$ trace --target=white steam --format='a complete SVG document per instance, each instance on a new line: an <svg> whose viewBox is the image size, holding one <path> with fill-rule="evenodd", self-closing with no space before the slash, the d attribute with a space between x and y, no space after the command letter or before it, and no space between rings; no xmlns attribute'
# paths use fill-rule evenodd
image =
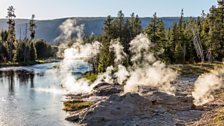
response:
<svg viewBox="0 0 224 126"><path fill-rule="evenodd" d="M129 78L130 74L127 70L126 67L125 67L122 65L118 65L118 69L116 73L114 74L116 79L117 79L117 83L120 84L124 84L125 81L126 83L128 76Z"/></svg>
<svg viewBox="0 0 224 126"><path fill-rule="evenodd" d="M205 104L214 100L214 96L211 94L215 91L223 87L224 87L223 83L223 79L221 77L219 72L214 72L210 73L204 74L200 76L199 77L195 83L194 92L192 92L192 96L194 97L194 104L198 106Z"/></svg>
<svg viewBox="0 0 224 126"><path fill-rule="evenodd" d="M83 25L78 25L77 27L77 23L75 19L68 19L62 23L59 27L60 31L61 29L61 33L55 40L55 41L59 41L64 43L65 42L72 41L73 39L72 35L75 33L77 33L77 38L82 38L83 33L84 29L84 25L82 24Z"/></svg>
<svg viewBox="0 0 224 126"><path fill-rule="evenodd" d="M130 78L128 78L127 82L124 88L126 93L127 92L137 92L139 86L147 86L154 87L158 88L158 90L173 94L175 93L175 87L171 85L171 82L175 80L177 76L177 72L169 68L163 63L155 58L154 53L150 50L152 50L153 44L149 40L146 35L142 34L139 34L135 39L131 41L130 46L130 51L133 55L131 59L134 65L132 69L131 67L130 74Z"/></svg>
<svg viewBox="0 0 224 126"><path fill-rule="evenodd" d="M96 80L92 85L92 87L96 86L98 84L103 82L113 84L114 82L113 75L114 67L112 66L108 67L107 66L106 72L99 74L97 79Z"/></svg>
<svg viewBox="0 0 224 126"><path fill-rule="evenodd" d="M122 64L126 57L127 56L125 52L124 53L124 48L118 40L112 40L110 43L110 51L115 53L115 57L116 57L114 60L114 61L116 65L121 64Z"/></svg>
<svg viewBox="0 0 224 126"><path fill-rule="evenodd" d="M148 39L146 35L142 34L141 34L139 35L135 38L135 39L131 41L130 46L130 51L132 54L132 56L131 60L134 64L137 67L141 67L142 65L146 66L144 65L149 66L147 65L156 61L156 58L154 57L154 53L151 51L153 46L154 46L152 42Z"/></svg>
<svg viewBox="0 0 224 126"><path fill-rule="evenodd" d="M90 60L91 58L96 56L99 53L100 43L96 41L96 42L84 44L79 42L74 43L71 47L66 49L64 52L64 58L61 64L61 73L63 77L64 75L64 79L62 83L65 88L71 92L80 93L87 93L91 91L91 89L87 80L82 79L77 80L72 74L73 70L78 66L82 64L87 64L86 62Z"/></svg>
<svg viewBox="0 0 224 126"><path fill-rule="evenodd" d="M59 45L58 50L57 56L59 57L63 57L64 50L68 48L70 43L77 42L81 43L83 42L83 38L82 40L84 33L84 26L83 24L79 25L77 25L77 23L75 19L68 19L62 23L59 27L60 31L61 29L61 34L53 41L60 43L60 47ZM74 34L76 35L74 38Z"/></svg>
<svg viewBox="0 0 224 126"><path fill-rule="evenodd" d="M64 59L61 64L60 71L63 78L62 84L69 92L76 93L90 93L94 87L98 84L103 82L112 84L117 83L124 85L125 92L137 92L139 86L148 86L157 88L158 90L173 94L175 91L175 87L170 84L177 76L177 72L176 72L169 68L163 63L155 58L153 51L152 53L153 44L149 40L146 35L142 34L138 35L135 39L130 42L131 61L134 66L127 68L123 65L125 60L127 62L127 55L124 51L124 48L118 40L112 40L110 43L110 51L114 52L115 58L114 60L115 66L108 67L105 73L100 73L97 78L95 82L91 83L88 80L75 78L72 74L74 68L81 64L86 63L91 60L96 60L96 57L101 47L100 42L84 43L82 39L83 30L83 26L76 26L76 21L69 19L63 23L60 28L64 33L58 37L61 38L66 42L67 40L71 38L72 34L74 33L78 34L76 39L71 39L74 42L71 46L67 47L62 44L65 49L62 54Z"/></svg>
<svg viewBox="0 0 224 126"><path fill-rule="evenodd" d="M60 46L59 52L58 53L64 58L60 66L60 75L61 75L63 79L62 81L62 85L65 89L71 93L87 93L91 91L91 87L89 85L89 81L84 79L77 79L77 77L74 77L73 73L75 69L81 65L86 64L88 68L87 61L92 60L92 57L94 57L99 53L100 43L96 41L97 42L88 43L84 43L82 37L83 39L83 35L84 25L76 26L76 21L73 19L67 19L60 27L61 31L62 29L62 33L57 39L57 40L61 40L63 42ZM75 42L70 46L66 46L67 42ZM72 34L73 34L76 33L76 37L72 39Z"/></svg>

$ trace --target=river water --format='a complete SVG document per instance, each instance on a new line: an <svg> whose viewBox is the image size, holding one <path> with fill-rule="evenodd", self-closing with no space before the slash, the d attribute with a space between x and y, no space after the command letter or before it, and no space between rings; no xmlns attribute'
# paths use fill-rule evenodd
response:
<svg viewBox="0 0 224 126"><path fill-rule="evenodd" d="M44 64L27 67L14 67L0 68L0 126L69 126L74 125L64 120L66 113L62 110L63 106L63 102L62 101L64 97L63 92L60 85L60 78L56 75L52 69L48 69L58 63L51 63L47 64Z"/></svg>

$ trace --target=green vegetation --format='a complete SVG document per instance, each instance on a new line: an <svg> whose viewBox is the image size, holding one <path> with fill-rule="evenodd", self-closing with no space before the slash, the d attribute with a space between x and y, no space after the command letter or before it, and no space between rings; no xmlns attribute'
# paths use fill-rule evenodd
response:
<svg viewBox="0 0 224 126"><path fill-rule="evenodd" d="M33 61L21 62L6 62L0 63L0 67L14 66L27 66L36 64L40 64L49 63L49 61L45 60L37 60Z"/></svg>
<svg viewBox="0 0 224 126"><path fill-rule="evenodd" d="M37 55L37 59L45 59L50 57L54 57L55 53L56 55L57 49L55 49L55 47L50 46L52 45L47 44L47 42L41 39L42 40L37 40L35 43L35 47L37 52L36 55Z"/></svg>
<svg viewBox="0 0 224 126"><path fill-rule="evenodd" d="M132 65L130 61L131 55L129 51L129 44L131 40L141 33L147 34L148 37L152 42L155 45L152 51L154 51L156 57L160 59L160 60L169 64L187 64L183 68L180 66L183 72L183 74L195 74L203 73L209 71L209 67L206 71L207 66L203 69L196 65L189 65L193 63L205 62L222 61L224 56L224 13L223 9L224 7L224 3L220 0L217 7L213 6L210 8L210 12L207 15L203 10L201 16L197 17L198 18L192 17L184 18L184 9L181 10L180 17L178 22L174 22L172 27L167 29L164 27L164 23L162 18L158 18L156 13L154 14L147 27L144 30L141 26L141 22L138 16L133 13L129 18L125 17L122 11L118 11L117 17L108 16L104 23L103 34L99 36L91 36L90 40L96 40L102 42L102 47L99 55L92 61L89 62L93 64L95 73L104 72L108 66L117 66L114 63L114 53L109 51L110 42L115 39L119 39L120 43L124 48L125 53L127 53L127 56L123 64L123 65L127 66ZM192 68L192 71L187 71L188 67Z"/></svg>
<svg viewBox="0 0 224 126"><path fill-rule="evenodd" d="M98 75L95 73L87 73L85 74L81 77L90 81L90 82L94 82L97 78Z"/></svg>
<svg viewBox="0 0 224 126"><path fill-rule="evenodd" d="M37 63L47 63L47 61L45 60L36 60Z"/></svg>
<svg viewBox="0 0 224 126"><path fill-rule="evenodd" d="M210 70L204 70L197 66L187 65L194 63L205 62L222 61L224 56L224 10L223 12L224 4L222 0L218 0L218 6L212 6L209 13L207 15L203 10L200 16L196 18L192 17L184 18L184 9L181 10L180 17L178 22L174 22L171 28L166 29L162 18L158 18L156 13L154 14L149 22L147 27L143 29L138 15L133 13L127 18L122 11L118 11L117 17L112 17L109 15L104 22L103 34L98 36L93 35L84 39L86 42L97 41L101 42L102 46L100 53L89 62L93 67L93 72L97 74L98 73L105 72L108 66L117 66L114 62L115 55L110 51L110 44L114 39L119 40L120 44L124 47L124 51L127 55L122 65L127 66L133 65L131 64L130 59L132 55L129 50L129 44L131 40L135 38L139 33L145 33L155 46L152 51L154 51L156 57L160 59L160 60L169 64L188 64L183 68L177 68L183 71L189 69L186 67L192 67L193 70L188 72L183 72L183 74L193 73L197 71L196 73L203 73ZM45 40L35 40L36 25L35 22L35 15L32 15L29 25L28 31L30 35L22 39L16 40L15 29L15 10L13 6L8 7L8 30L0 32L0 63L6 64L11 63L20 63L35 62L36 59L46 59L50 57L54 57L57 51L57 47L49 45ZM86 77L92 81L96 77L93 75L86 75Z"/></svg>
<svg viewBox="0 0 224 126"><path fill-rule="evenodd" d="M94 102L85 101L79 100L73 100L71 101L64 101L64 106L63 110L68 111L74 111L82 109L89 107L94 104L96 103Z"/></svg>
<svg viewBox="0 0 224 126"><path fill-rule="evenodd" d="M15 27L15 22L14 18L16 17L15 12L14 6L10 6L7 10L8 10L8 14L7 16L8 20L7 22L8 26L8 30L2 31L0 31L0 64L3 65L26 65L38 63L37 61L36 63L36 59L45 59L51 57L53 57L55 53L57 50L57 48L53 47L45 42L44 40L34 40L35 36L36 25L34 20L35 16L36 15L32 15L32 17L29 23L29 28L30 38L26 37L22 39L16 40ZM25 31L26 33L29 31Z"/></svg>
<svg viewBox="0 0 224 126"><path fill-rule="evenodd" d="M182 75L200 75L206 73L208 73L215 69L219 68L223 68L224 64L220 62L221 63L217 62L215 63L203 63L187 64L175 65L171 65L171 69L172 68L176 70Z"/></svg>

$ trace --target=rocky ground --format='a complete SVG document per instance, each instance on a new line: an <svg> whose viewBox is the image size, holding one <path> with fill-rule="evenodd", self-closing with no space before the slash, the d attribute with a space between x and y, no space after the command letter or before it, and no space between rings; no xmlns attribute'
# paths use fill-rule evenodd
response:
<svg viewBox="0 0 224 126"><path fill-rule="evenodd" d="M189 125L193 126L202 125L200 126L209 125L224 125L224 98L220 97L223 96L221 92L216 95L217 97L215 101L207 104L203 106L197 107L193 104L193 99L191 93L193 89L193 85L197 78L197 76L189 75L180 77L173 83L177 88L177 92L175 96L160 92L154 89L145 87L140 87L138 94L132 93L122 94L123 90L122 86L118 85L113 85L105 83L100 84L94 88L94 92L91 94L73 95L69 95L66 97L70 100L76 101L76 105L80 107L80 103L86 105L85 106L80 109L70 109L73 111L69 111L69 115L66 120L74 122L75 124L89 126L182 126ZM95 104L88 105L84 104L90 102Z"/></svg>

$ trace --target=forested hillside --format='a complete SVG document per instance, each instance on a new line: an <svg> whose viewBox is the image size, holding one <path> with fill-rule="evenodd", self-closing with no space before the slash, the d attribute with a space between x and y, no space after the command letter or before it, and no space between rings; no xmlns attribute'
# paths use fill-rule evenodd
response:
<svg viewBox="0 0 224 126"><path fill-rule="evenodd" d="M61 18L63 19L44 20L37 20L36 23L37 27L36 32L36 39L43 39L47 41L48 42L53 43L55 38L59 36L60 35L60 31L59 27L64 21L68 19L69 18ZM90 35L92 34L99 35L103 32L104 20L107 18L103 17L74 17L77 21L77 25L84 24L85 26L85 31L84 31L86 35ZM28 25L27 24L29 21L29 19L15 19L16 25L15 24L16 32L16 36L18 40L20 37L23 38L27 35L28 35L26 31ZM177 22L178 21L178 17L162 17L164 18L160 18L164 21L165 25L165 27L168 28L172 26L173 22ZM7 19L0 19L0 28L6 30L8 27L7 23ZM140 18L142 27L146 27L147 26L149 21L152 18Z"/></svg>

